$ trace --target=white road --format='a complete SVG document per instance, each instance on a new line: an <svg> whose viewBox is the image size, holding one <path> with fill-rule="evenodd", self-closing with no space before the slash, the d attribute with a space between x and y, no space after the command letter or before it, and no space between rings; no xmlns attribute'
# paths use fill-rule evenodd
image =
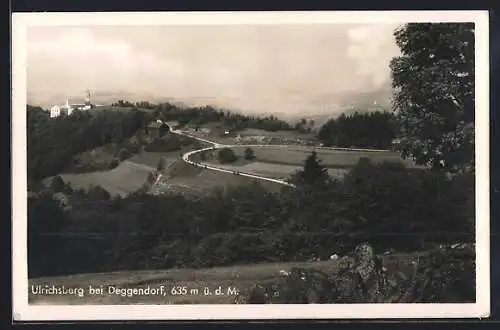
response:
<svg viewBox="0 0 500 330"><path fill-rule="evenodd" d="M173 130L172 133L186 136L212 145L211 147L191 151L184 154L183 153L182 160L191 165L220 172L243 176L276 183L291 187L295 187L295 185L285 181L256 175L254 174L237 171L230 170L222 168L216 167L211 164L204 163L191 161L189 158L193 155L206 151L220 149L225 148L229 148L239 146L237 145L227 145L221 144L178 131L179 130ZM255 147L260 146L268 146L266 145L250 145Z"/></svg>
<svg viewBox="0 0 500 330"><path fill-rule="evenodd" d="M183 161L191 165L220 172L228 173L276 183L291 187L295 187L295 185L283 180L275 179L238 171L234 170L230 170L213 166L214 165L200 162L195 162L189 159L193 155L206 151L225 148L240 147L247 147L258 148L262 147L275 148L282 148L300 150L315 150L313 149L326 150L361 151L374 152L390 152L390 150L370 149L356 149L346 148L324 147L315 147L291 145L272 145L268 144L258 145L228 145L222 144L179 131L180 130L172 130L172 133L186 136L211 145L211 147L195 150L185 153L182 157Z"/></svg>

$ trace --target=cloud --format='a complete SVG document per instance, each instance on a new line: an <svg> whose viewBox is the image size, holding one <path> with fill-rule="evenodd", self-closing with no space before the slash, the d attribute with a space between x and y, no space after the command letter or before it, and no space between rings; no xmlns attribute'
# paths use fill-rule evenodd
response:
<svg viewBox="0 0 500 330"><path fill-rule="evenodd" d="M28 88L42 88L46 90L60 91L73 90L91 87L95 89L109 89L109 87L119 89L129 89L133 81L136 88L141 89L140 79L149 79L161 77L167 72L171 76L181 76L183 72L182 63L162 60L158 59L155 54L133 49L127 41L108 39L103 40L95 38L93 34L84 28L75 28L65 30L54 38L44 38L28 42Z"/></svg>
<svg viewBox="0 0 500 330"><path fill-rule="evenodd" d="M171 97L183 100L210 100L219 105L247 110L287 113L297 114L318 109L326 112L346 93L369 91L389 83L388 63L397 52L392 35L392 25L340 25L312 24L308 25L220 26L71 27L31 28L28 34L28 92L37 103L61 94L80 95L87 89L110 93L121 91L147 96Z"/></svg>
<svg viewBox="0 0 500 330"><path fill-rule="evenodd" d="M347 56L357 60L359 73L371 77L373 85L378 87L388 83L390 78L390 72L388 64L393 56L398 53L398 49L394 42L392 42L393 38L392 33L397 25L361 25L351 28L348 32L348 36L351 42L347 50ZM387 65L377 65L377 63L384 63Z"/></svg>

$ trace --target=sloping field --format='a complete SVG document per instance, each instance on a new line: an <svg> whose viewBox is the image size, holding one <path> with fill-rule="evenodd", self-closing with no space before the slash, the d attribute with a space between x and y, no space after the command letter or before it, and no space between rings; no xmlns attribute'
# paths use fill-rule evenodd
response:
<svg viewBox="0 0 500 330"><path fill-rule="evenodd" d="M137 271L75 275L71 276L33 279L29 279L29 289L38 285L81 289L83 291L82 298L75 294L59 295L36 295L30 290L28 300L30 304L46 304L58 305L69 304L73 305L86 304L115 304L119 305L132 304L228 304L234 299L235 293L246 289L260 282L278 277L280 270L290 271L294 267L317 269L327 273L334 273L337 267L337 261L262 263L258 264L204 269L181 269ZM418 259L423 253L401 254L384 257L384 263L388 269L400 270L406 273L411 269L411 262ZM112 292L114 288L143 289L148 288L157 290L159 294L140 295L122 295ZM103 294L89 294L89 286L96 288L102 288ZM186 287L186 294L177 294L171 289L175 287ZM220 294L216 294L216 289L220 289ZM164 292L160 294L161 286Z"/></svg>
<svg viewBox="0 0 500 330"><path fill-rule="evenodd" d="M265 177L279 179L284 179L288 178L297 171L302 169L302 165L295 165L279 164L260 162L259 161L255 162L240 164L237 163L233 164L220 164L217 162L212 161L211 163L215 166L223 169L239 171L241 172L258 175ZM331 177L340 178L347 173L348 169L344 169L328 168L328 172Z"/></svg>
<svg viewBox="0 0 500 330"><path fill-rule="evenodd" d="M305 140L310 139L314 137L314 133L300 133L296 131L279 131L273 132L260 129L247 128L237 132L241 136L263 136L279 138L299 138Z"/></svg>
<svg viewBox="0 0 500 330"><path fill-rule="evenodd" d="M176 160L180 159L180 152L172 153L173 152L166 153L168 152L143 152L136 155L126 160L133 163L149 166L149 167L156 168L159 162L160 158L163 158L165 163L165 167L167 167L174 163Z"/></svg>
<svg viewBox="0 0 500 330"><path fill-rule="evenodd" d="M124 161L120 165L113 169L108 171L102 171L86 173L72 174L62 174L60 175L63 180L70 183L73 188L82 189L87 189L93 186L99 186L105 189L113 196L117 195L124 196L137 190L143 185L149 172L154 171L155 168L140 164L136 164L128 161ZM46 178L43 183L50 184L52 178Z"/></svg>
<svg viewBox="0 0 500 330"><path fill-rule="evenodd" d="M281 185L274 183L216 171L200 169L179 161L173 164L166 172L166 182L163 186L159 188L159 192L166 192L170 191L174 192L197 193L205 193L216 188L222 188L247 185L253 182L257 182L266 188L272 191L279 191L282 187Z"/></svg>
<svg viewBox="0 0 500 330"><path fill-rule="evenodd" d="M334 168L337 167L350 167L356 165L361 157L368 157L374 162L388 161L401 162L411 167L414 166L413 162L407 160L403 160L399 153L388 151L375 152L369 151L353 151L316 149L316 152L323 165ZM273 147L252 147L257 161L268 163L274 163L296 165L303 165L306 158L310 155L314 148L310 148L282 147L271 148ZM243 156L246 147L242 146L238 146L232 148L237 156Z"/></svg>

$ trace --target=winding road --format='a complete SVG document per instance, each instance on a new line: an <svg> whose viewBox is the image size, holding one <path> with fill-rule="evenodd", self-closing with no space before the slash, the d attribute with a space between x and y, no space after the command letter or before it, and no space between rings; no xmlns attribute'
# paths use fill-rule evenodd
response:
<svg viewBox="0 0 500 330"><path fill-rule="evenodd" d="M192 151L185 153L182 157L183 161L191 165L220 172L233 174L275 183L291 187L295 187L295 185L283 180L275 179L261 176L249 173L242 172L235 170L230 170L213 166L214 165L200 162L195 162L189 159L193 155L207 151L225 148L240 147L248 147L257 148L261 147L293 149L298 150L313 150L311 149L325 150L360 151L371 152L387 152L391 150L371 149L357 149L347 148L325 147L314 147L291 145L283 145L259 144L255 145L251 144L247 145L227 145L208 140L176 130L171 130L172 133L185 136L211 145L213 146Z"/></svg>
<svg viewBox="0 0 500 330"><path fill-rule="evenodd" d="M292 184L283 180L274 179L253 174L230 170L217 167L213 166L214 165L204 163L191 161L189 158L193 155L207 151L215 150L225 148L229 148L238 146L240 145L229 145L221 144L181 132L177 130L173 130L172 133L186 136L211 145L213 146L209 147L191 151L186 153L182 156L183 161L191 165L202 168L216 171L220 172L233 174L275 183L291 187L296 187ZM248 147L264 147L269 145L248 145Z"/></svg>

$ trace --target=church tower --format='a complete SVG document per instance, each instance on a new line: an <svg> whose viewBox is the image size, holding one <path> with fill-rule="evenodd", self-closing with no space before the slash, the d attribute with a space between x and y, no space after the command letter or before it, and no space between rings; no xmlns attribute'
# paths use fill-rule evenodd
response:
<svg viewBox="0 0 500 330"><path fill-rule="evenodd" d="M90 90L87 90L86 92L85 105L91 105L91 97Z"/></svg>

